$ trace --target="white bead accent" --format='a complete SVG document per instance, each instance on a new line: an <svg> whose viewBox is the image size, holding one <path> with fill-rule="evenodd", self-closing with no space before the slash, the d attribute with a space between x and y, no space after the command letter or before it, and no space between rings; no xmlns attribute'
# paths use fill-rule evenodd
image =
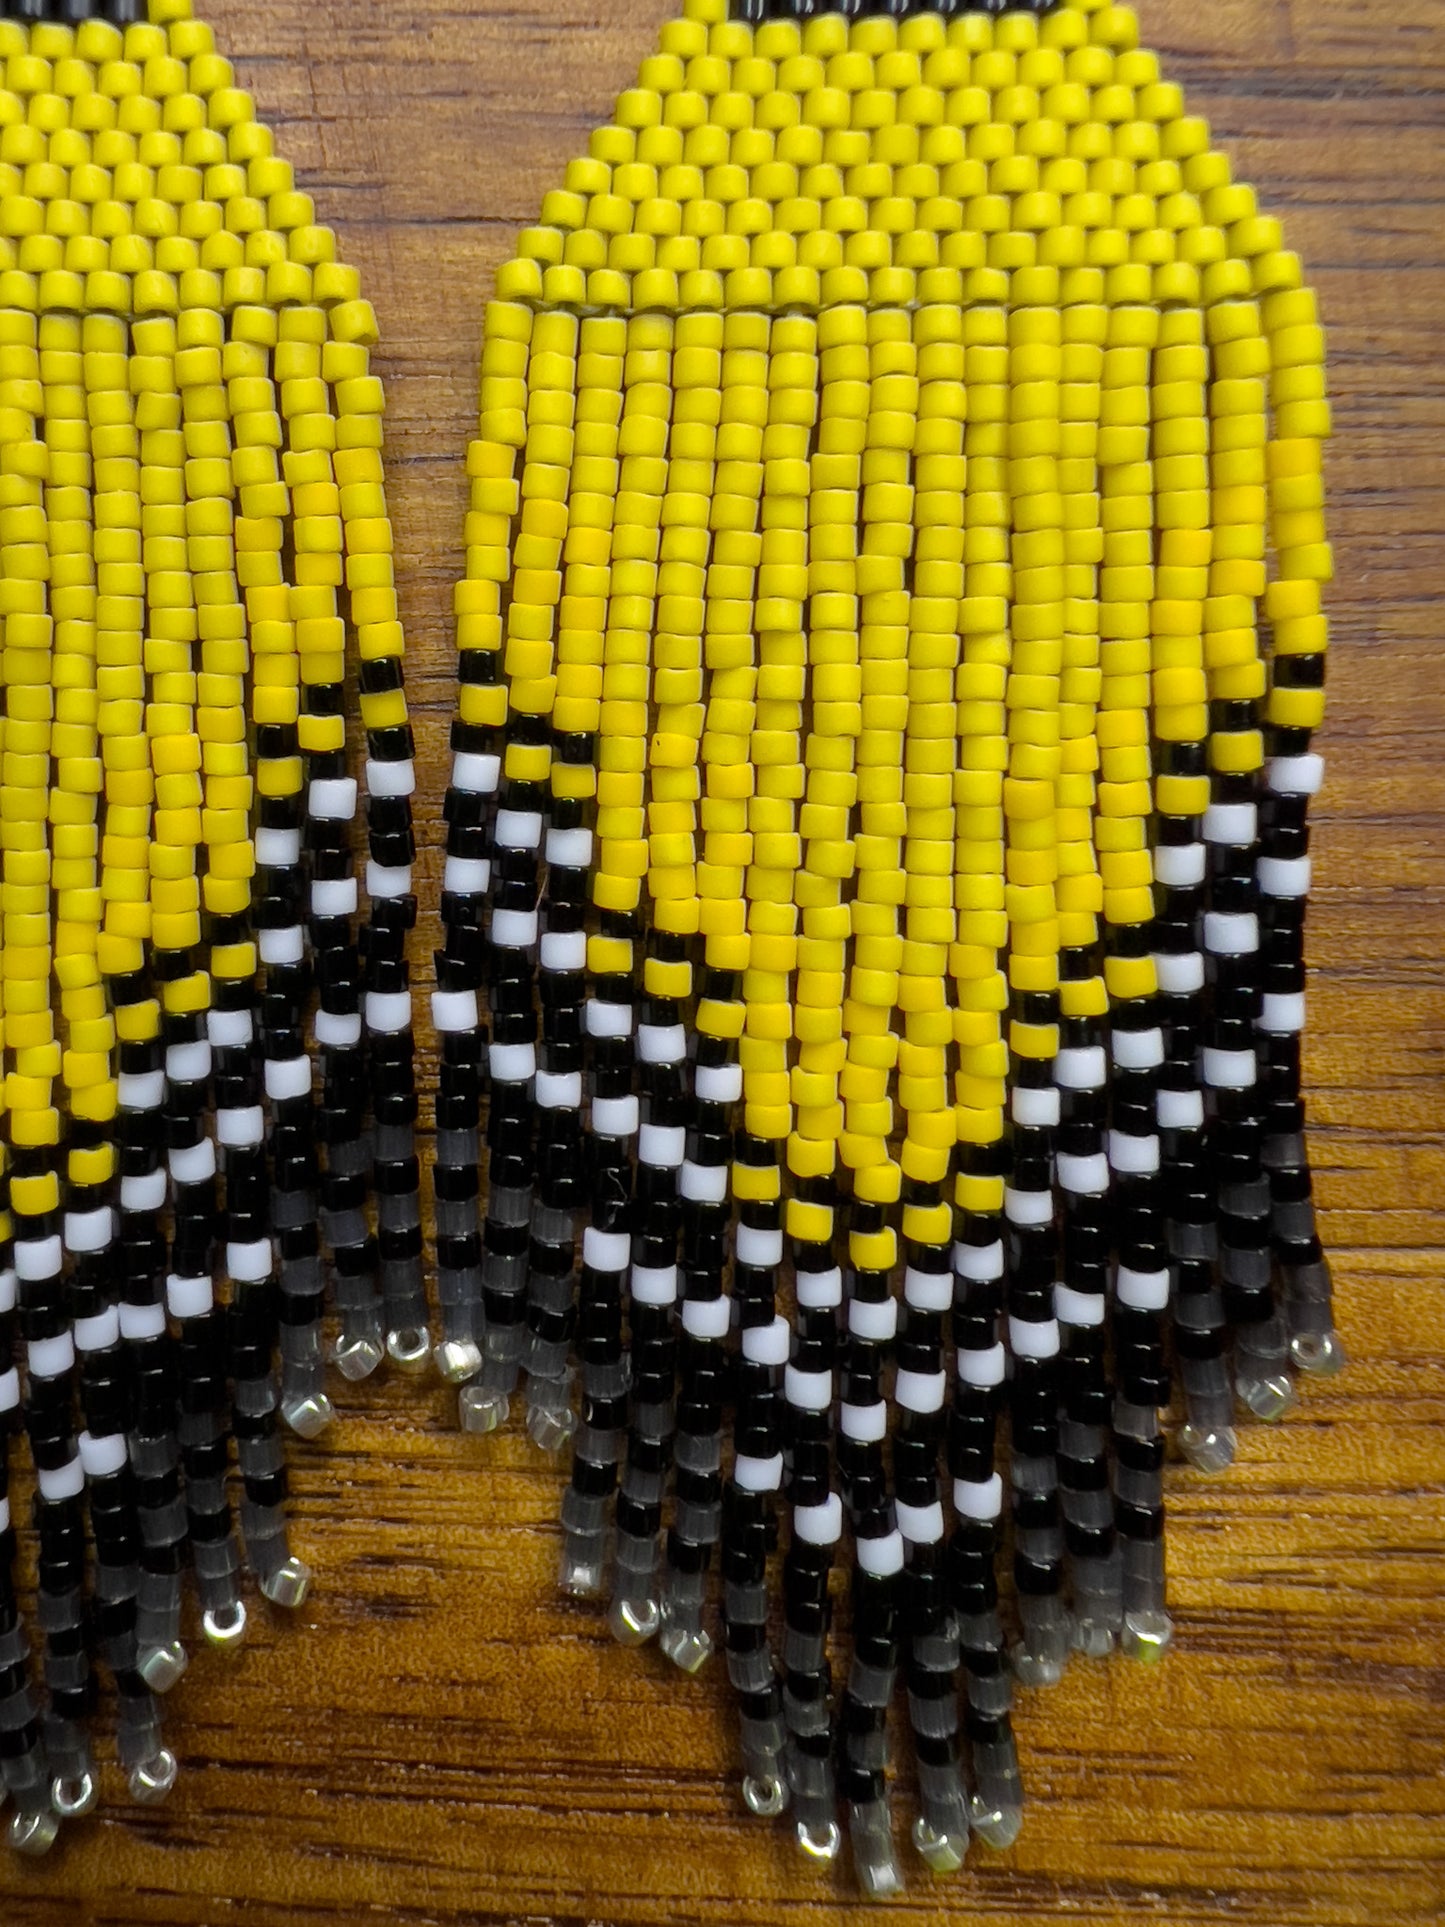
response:
<svg viewBox="0 0 1445 1927"><path fill-rule="evenodd" d="M1060 1091L1054 1087L1043 1089L1017 1086L1012 1093L1011 1107L1014 1123L1026 1128L1053 1128L1059 1125L1061 1112Z"/></svg>
<svg viewBox="0 0 1445 1927"><path fill-rule="evenodd" d="M333 1013L318 1008L314 1023L314 1033L318 1044L334 1047L345 1047L359 1044L362 1032L362 1021L360 1013Z"/></svg>
<svg viewBox="0 0 1445 1927"><path fill-rule="evenodd" d="M215 1114L217 1141L224 1147L259 1145L263 1141L264 1119L262 1108L258 1106L218 1109ZM171 1163L172 1176L176 1176L176 1167L173 1153ZM212 1172L214 1170L214 1146L210 1152Z"/></svg>
<svg viewBox="0 0 1445 1927"><path fill-rule="evenodd" d="M1014 1356L1020 1358L1051 1358L1058 1354L1060 1347L1060 1333L1057 1319L1035 1322L1010 1317L1008 1321L1009 1347Z"/></svg>
<svg viewBox="0 0 1445 1927"><path fill-rule="evenodd" d="M75 1351L71 1334L68 1329L52 1337L30 1341L26 1348L26 1367L31 1378L49 1379L68 1373L75 1364Z"/></svg>
<svg viewBox="0 0 1445 1927"><path fill-rule="evenodd" d="M741 1346L744 1357L750 1361L768 1367L781 1367L787 1363L790 1345L790 1332L787 1319L776 1315L767 1325L744 1327L741 1333Z"/></svg>
<svg viewBox="0 0 1445 1927"><path fill-rule="evenodd" d="M583 1230L583 1262L593 1269L604 1272L621 1272L627 1268L630 1260L631 1244L629 1235L624 1232L607 1232L590 1225Z"/></svg>
<svg viewBox="0 0 1445 1927"><path fill-rule="evenodd" d="M1126 1070L1143 1070L1157 1067L1164 1062L1164 1043L1162 1030L1156 1027L1137 1030L1113 1029L1111 1033L1111 1052L1116 1068Z"/></svg>
<svg viewBox="0 0 1445 1927"><path fill-rule="evenodd" d="M682 1024L665 1026L640 1024L637 1033L638 1056L641 1062L652 1064L676 1064L684 1061L686 1054L686 1033Z"/></svg>
<svg viewBox="0 0 1445 1927"><path fill-rule="evenodd" d="M579 972L585 969L587 941L585 930L546 932L540 938L539 955L542 968L553 973Z"/></svg>
<svg viewBox="0 0 1445 1927"><path fill-rule="evenodd" d="M1178 1130L1198 1130L1204 1125L1204 1107L1202 1090L1196 1089L1183 1091L1161 1088L1157 1096L1156 1113L1161 1129Z"/></svg>
<svg viewBox="0 0 1445 1927"><path fill-rule="evenodd" d="M367 758L365 768L366 784L369 795L376 797L412 796L416 787L414 765L410 759L384 760Z"/></svg>
<svg viewBox="0 0 1445 1927"><path fill-rule="evenodd" d="M533 1042L514 1044L489 1044L488 1057L490 1074L494 1080L509 1083L527 1083L536 1073L536 1050Z"/></svg>
<svg viewBox="0 0 1445 1927"><path fill-rule="evenodd" d="M638 1155L642 1162L661 1169L679 1169L685 1159L686 1133L684 1126L666 1127L645 1123L640 1126Z"/></svg>
<svg viewBox="0 0 1445 1927"><path fill-rule="evenodd" d="M842 1536L843 1515L840 1497L834 1492L818 1505L795 1507L792 1516L793 1531L796 1537L806 1543L817 1545L835 1545Z"/></svg>
<svg viewBox="0 0 1445 1927"><path fill-rule="evenodd" d="M0 1375L0 1413L7 1413L18 1408L20 1400L20 1390L18 1369L12 1367Z"/></svg>
<svg viewBox="0 0 1445 1927"><path fill-rule="evenodd" d="M942 1409L946 1386L946 1377L942 1370L932 1374L899 1368L895 1378L895 1400L902 1409L917 1413L933 1413Z"/></svg>
<svg viewBox="0 0 1445 1927"><path fill-rule="evenodd" d="M1106 1193L1110 1183L1109 1160L1103 1150L1092 1154L1057 1153L1055 1159L1055 1175L1060 1188L1072 1194L1097 1196Z"/></svg>
<svg viewBox="0 0 1445 1927"><path fill-rule="evenodd" d="M1132 1309L1157 1312L1167 1309L1170 1295L1170 1280L1167 1268L1152 1272L1137 1272L1121 1264L1117 1268L1115 1279L1115 1294L1119 1303Z"/></svg>
<svg viewBox="0 0 1445 1927"><path fill-rule="evenodd" d="M1306 1017L1306 997L1304 993L1286 993L1268 992L1263 995L1261 1012L1257 1022L1257 1029L1270 1034L1298 1033L1304 1029Z"/></svg>
<svg viewBox="0 0 1445 1927"><path fill-rule="evenodd" d="M988 1282L1002 1277L1004 1272L1004 1253L1002 1240L984 1246L974 1245L962 1242L955 1243L953 1249L953 1265L956 1275L972 1282Z"/></svg>
<svg viewBox="0 0 1445 1927"><path fill-rule="evenodd" d="M628 1038L632 1032L632 1008L628 1005L593 998L585 1006L586 1028L590 1036L608 1038Z"/></svg>
<svg viewBox="0 0 1445 1927"><path fill-rule="evenodd" d="M1205 977L1203 956L1198 951L1182 954L1156 953L1154 958L1159 988L1164 994L1181 996L1195 994L1203 988Z"/></svg>
<svg viewBox="0 0 1445 1927"><path fill-rule="evenodd" d="M1276 794L1312 796L1320 790L1324 774L1324 761L1321 755L1312 752L1297 756L1273 758L1266 764L1265 775L1269 789Z"/></svg>
<svg viewBox="0 0 1445 1927"><path fill-rule="evenodd" d="M887 1577L895 1575L901 1571L904 1563L905 1551L902 1534L896 1530L880 1538L859 1538L855 1540L855 1555L862 1570L876 1577Z"/></svg>
<svg viewBox="0 0 1445 1927"><path fill-rule="evenodd" d="M873 1343L890 1343L896 1335L898 1305L891 1297L880 1302L855 1298L848 1303L848 1329L852 1335Z"/></svg>
<svg viewBox="0 0 1445 1927"><path fill-rule="evenodd" d="M285 1060L267 1060L264 1067L265 1094L274 1101L284 1101L308 1096L312 1087L311 1063L309 1058L304 1055Z"/></svg>
<svg viewBox="0 0 1445 1927"><path fill-rule="evenodd" d="M727 1336L731 1323L731 1304L725 1296L715 1300L701 1301L684 1301L680 1317L684 1330L697 1339L721 1340Z"/></svg>
<svg viewBox="0 0 1445 1927"><path fill-rule="evenodd" d="M368 858L366 869L366 890L372 899L387 899L405 896L410 893L412 886L412 869L410 865L384 866Z"/></svg>
<svg viewBox="0 0 1445 1927"><path fill-rule="evenodd" d="M312 882L310 899L312 915L323 918L350 916L355 913L358 905L358 885L355 876L317 880Z"/></svg>
<svg viewBox="0 0 1445 1927"><path fill-rule="evenodd" d="M1228 1051L1207 1046L1202 1053L1202 1069L1204 1082L1212 1088L1245 1089L1252 1087L1257 1082L1257 1055L1253 1050Z"/></svg>
<svg viewBox="0 0 1445 1927"><path fill-rule="evenodd" d="M697 1065L694 1080L695 1095L699 1101L722 1104L736 1103L742 1096L742 1072L740 1064L731 1063L718 1066Z"/></svg>
<svg viewBox="0 0 1445 1927"><path fill-rule="evenodd" d="M84 1488L84 1471L78 1454L61 1467L48 1469L42 1468L37 1471L37 1484L41 1497L47 1501L54 1502L78 1497Z"/></svg>
<svg viewBox="0 0 1445 1927"><path fill-rule="evenodd" d="M451 787L462 792L490 794L496 791L500 777L501 762L500 755L473 751L459 751L454 754L451 775Z"/></svg>
<svg viewBox="0 0 1445 1927"><path fill-rule="evenodd" d="M159 1167L152 1172L122 1178L120 1190L121 1209L128 1211L151 1211L163 1208L167 1190L166 1171Z"/></svg>
<svg viewBox="0 0 1445 1927"><path fill-rule="evenodd" d="M166 1302L171 1315L179 1320L203 1316L212 1310L215 1301L210 1277L183 1277L172 1274L166 1280Z"/></svg>
<svg viewBox="0 0 1445 1927"><path fill-rule="evenodd" d="M1204 881L1206 870L1206 851L1203 842L1194 842L1182 845L1158 845L1154 852L1154 869L1157 882L1171 888L1194 888Z"/></svg>
<svg viewBox="0 0 1445 1927"><path fill-rule="evenodd" d="M407 1029L412 1021L411 995L409 989L390 992L368 991L365 996L364 1011L366 1025L369 1030L379 1033L398 1033Z"/></svg>
<svg viewBox="0 0 1445 1927"><path fill-rule="evenodd" d="M119 1105L125 1109L148 1110L161 1108L165 1095L165 1080L163 1071L139 1073L120 1072L117 1079Z"/></svg>
<svg viewBox="0 0 1445 1927"><path fill-rule="evenodd" d="M537 1071L535 1086L535 1095L538 1106L543 1109L580 1110L582 1103L582 1076L580 1072L560 1074Z"/></svg>
<svg viewBox="0 0 1445 1927"><path fill-rule="evenodd" d="M1202 821L1202 832L1206 841L1236 847L1246 847L1255 843L1257 832L1257 806L1252 803L1214 803L1207 808Z"/></svg>
<svg viewBox="0 0 1445 1927"><path fill-rule="evenodd" d="M312 819L349 820L356 814L358 787L355 777L314 779L309 785L307 809Z"/></svg>
<svg viewBox="0 0 1445 1927"><path fill-rule="evenodd" d="M213 1049L246 1047L253 1041L254 1027L252 1013L248 1010L225 1010L213 1008L207 1012L207 1035Z"/></svg>
<svg viewBox="0 0 1445 1927"><path fill-rule="evenodd" d="M546 839L546 861L555 867L582 870L589 867L592 859L593 833L586 827L566 829L548 828Z"/></svg>
<svg viewBox="0 0 1445 1927"><path fill-rule="evenodd" d="M166 1155L166 1164L170 1165L171 1182L180 1185L203 1185L216 1174L216 1143L209 1137L203 1137L194 1145L178 1145ZM256 1135L230 1139L238 1145L258 1145L260 1141L260 1105L251 1110L225 1112L226 1118L252 1118L256 1124ZM223 1112L215 1112L219 1123Z"/></svg>
<svg viewBox="0 0 1445 1927"><path fill-rule="evenodd" d="M842 1272L837 1266L819 1271L799 1271L795 1273L795 1293L798 1305L803 1309L816 1310L837 1308L842 1302Z"/></svg>
<svg viewBox="0 0 1445 1927"><path fill-rule="evenodd" d="M1252 912L1231 913L1208 911L1203 920L1205 949L1216 955L1248 955L1257 952L1259 945L1258 917Z"/></svg>
<svg viewBox="0 0 1445 1927"><path fill-rule="evenodd" d="M658 1306L670 1305L676 1302L678 1294L678 1270L676 1266L652 1267L632 1265L630 1277L630 1291L632 1299L637 1303Z"/></svg>
<svg viewBox="0 0 1445 1927"><path fill-rule="evenodd" d="M13 1266L0 1270L0 1317L13 1311L18 1300L18 1281Z"/></svg>
<svg viewBox="0 0 1445 1927"><path fill-rule="evenodd" d="M210 1043L204 1040L194 1040L169 1046L165 1054L165 1073L171 1082L197 1082L209 1077L212 1066Z"/></svg>
<svg viewBox="0 0 1445 1927"><path fill-rule="evenodd" d="M944 1536L944 1522L941 1502L936 1500L925 1506L913 1506L900 1501L894 1504L900 1534L906 1541L916 1544L938 1544Z"/></svg>
<svg viewBox="0 0 1445 1927"><path fill-rule="evenodd" d="M999 1473L994 1473L987 1480L977 1481L955 1480L953 1484L953 1501L956 1512L963 1518L979 1521L988 1521L998 1518L1002 1507L1002 1482Z"/></svg>
<svg viewBox="0 0 1445 1927"><path fill-rule="evenodd" d="M96 1437L88 1431L82 1431L78 1438L79 1456L85 1476L93 1479L113 1476L123 1468L128 1460L125 1434L119 1433Z"/></svg>
<svg viewBox="0 0 1445 1927"><path fill-rule="evenodd" d="M685 1160L679 1178L679 1191L682 1196L696 1202L717 1204L723 1202L727 1196L728 1174L727 1165L704 1166Z"/></svg>
<svg viewBox="0 0 1445 1927"><path fill-rule="evenodd" d="M258 942L260 958L264 963L281 965L300 963L304 953L304 938L301 926L293 925L278 929L264 929L259 933Z"/></svg>
<svg viewBox="0 0 1445 1927"><path fill-rule="evenodd" d="M621 1138L633 1136L638 1129L639 1115L639 1103L635 1094L609 1099L594 1098L592 1106L592 1127L596 1135Z"/></svg>
<svg viewBox="0 0 1445 1927"><path fill-rule="evenodd" d="M733 1477L736 1484L743 1490L758 1492L775 1491L781 1487L783 1468L783 1458L780 1451L765 1460L740 1453L735 1460Z"/></svg>
<svg viewBox="0 0 1445 1927"><path fill-rule="evenodd" d="M1299 898L1309 895L1312 877L1312 859L1307 855L1291 859L1261 855L1257 867L1259 887L1264 894L1274 897Z"/></svg>
<svg viewBox="0 0 1445 1927"><path fill-rule="evenodd" d="M438 1032L451 1033L471 1033L479 1027L479 1016L477 995L474 989L452 991L435 990L431 996L432 1023Z"/></svg>
<svg viewBox="0 0 1445 1927"><path fill-rule="evenodd" d="M1023 1191L1006 1186L1004 1197L1005 1215L1013 1225L1048 1225L1051 1221L1055 1210L1052 1191Z"/></svg>
<svg viewBox="0 0 1445 1927"><path fill-rule="evenodd" d="M495 822L495 842L500 847L516 849L536 849L542 844L543 820L540 812L512 810L501 808L497 812Z"/></svg>
<svg viewBox="0 0 1445 1927"><path fill-rule="evenodd" d="M957 1353L957 1369L960 1380L969 1385L980 1388L992 1387L1002 1383L1005 1371L1005 1354L1002 1342L997 1342L985 1349L972 1349L960 1348Z"/></svg>
<svg viewBox="0 0 1445 1927"><path fill-rule="evenodd" d="M842 1435L857 1442L870 1443L881 1441L887 1433L887 1407L882 1400L866 1406L862 1406L845 1402L839 1407L839 1422Z"/></svg>
<svg viewBox="0 0 1445 1927"><path fill-rule="evenodd" d="M301 834L299 829L270 828L263 826L256 828L254 841L256 864L269 868L290 868L299 865L301 853Z"/></svg>
<svg viewBox="0 0 1445 1927"><path fill-rule="evenodd" d="M58 1233L43 1238L17 1240L13 1246L14 1263L17 1279L21 1282L41 1282L58 1276L62 1266L62 1243Z"/></svg>
<svg viewBox="0 0 1445 1927"><path fill-rule="evenodd" d="M951 1308L953 1297L953 1282L951 1273L926 1273L908 1266L904 1276L904 1294L906 1303L912 1308L924 1312L943 1313Z"/></svg>
<svg viewBox="0 0 1445 1927"><path fill-rule="evenodd" d="M273 1259L269 1238L238 1242L228 1242L225 1247L225 1262L228 1275L237 1282L252 1283L265 1281L271 1275Z"/></svg>
<svg viewBox="0 0 1445 1927"><path fill-rule="evenodd" d="M1101 1325L1104 1321L1106 1308L1104 1295L1081 1292L1061 1282L1054 1285L1054 1305L1055 1317L1061 1325L1084 1327Z"/></svg>
<svg viewBox="0 0 1445 1927"><path fill-rule="evenodd" d="M1054 1060L1053 1073L1058 1086L1074 1090L1092 1090L1102 1088L1107 1079L1107 1061L1105 1051L1101 1045L1071 1047L1060 1050Z"/></svg>
<svg viewBox="0 0 1445 1927"><path fill-rule="evenodd" d="M492 942L499 947L525 949L536 943L538 932L538 915L536 910L523 911L497 908L493 911L491 927Z"/></svg>
<svg viewBox="0 0 1445 1927"><path fill-rule="evenodd" d="M458 895L482 895L489 889L491 874L491 861L487 858L471 858L450 855L445 860L443 876L443 893Z"/></svg>
<svg viewBox="0 0 1445 1927"><path fill-rule="evenodd" d="M1149 1175L1158 1171L1160 1160L1159 1140L1155 1135L1142 1136L1111 1129L1108 1140L1108 1161L1114 1171L1125 1174Z"/></svg>
<svg viewBox="0 0 1445 1927"><path fill-rule="evenodd" d="M66 1213L63 1224L64 1242L67 1249L74 1253L101 1251L109 1244L114 1233L114 1217L110 1207L100 1207L84 1213Z"/></svg>
<svg viewBox="0 0 1445 1927"><path fill-rule="evenodd" d="M163 1304L139 1306L122 1302L119 1308L120 1323L122 1336L129 1340L143 1340L153 1338L163 1333L166 1328L165 1308Z"/></svg>
<svg viewBox="0 0 1445 1927"><path fill-rule="evenodd" d="M774 1267L782 1263L783 1247L782 1231L777 1228L768 1229L753 1227L741 1222L736 1228L735 1257L738 1263L759 1267Z"/></svg>
<svg viewBox="0 0 1445 1927"><path fill-rule="evenodd" d="M824 1412L831 1406L833 1394L833 1377L830 1371L803 1371L790 1363L786 1368L784 1390L788 1404L801 1411Z"/></svg>

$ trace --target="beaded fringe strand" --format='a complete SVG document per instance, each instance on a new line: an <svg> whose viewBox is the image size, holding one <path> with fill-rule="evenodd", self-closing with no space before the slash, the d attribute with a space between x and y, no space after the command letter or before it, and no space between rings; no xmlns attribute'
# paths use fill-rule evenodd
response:
<svg viewBox="0 0 1445 1927"><path fill-rule="evenodd" d="M10 1508L0 1488L0 1784L13 1802L10 1845L38 1854L98 1797L90 1731L100 1661L116 1683L119 1758L136 1800L163 1799L177 1770L161 1735L160 1698L184 1671L182 1577L189 1563L208 1641L231 1648L246 1626L228 1468L235 1435L243 1553L268 1601L298 1606L310 1574L287 1544L285 1458L276 1420L309 1438L331 1417L322 1377L323 1251L341 1316L340 1369L359 1377L389 1348L402 1364L426 1359L405 934L412 923L411 753L381 465L381 387L367 365L375 318L188 0L8 1L0 10L0 683L0 857L3 861L3 1186L0 1208L0 1410L6 1435L22 1418L34 1468L44 1706L33 1688ZM347 649L357 654L370 847L364 912L350 850L359 786L347 768Z"/></svg>

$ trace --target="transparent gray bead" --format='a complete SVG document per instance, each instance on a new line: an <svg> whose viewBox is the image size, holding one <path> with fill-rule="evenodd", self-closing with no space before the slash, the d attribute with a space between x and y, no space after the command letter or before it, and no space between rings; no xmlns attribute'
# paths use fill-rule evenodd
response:
<svg viewBox="0 0 1445 1927"><path fill-rule="evenodd" d="M474 1383L462 1386L458 1404L460 1426L463 1431L477 1435L490 1434L505 1424L509 1410L509 1398L505 1392L490 1390L479 1384Z"/></svg>
<svg viewBox="0 0 1445 1927"><path fill-rule="evenodd" d="M286 1559L270 1573L260 1578L261 1591L271 1603L293 1610L301 1607L309 1593L312 1577L311 1568L293 1554Z"/></svg>
<svg viewBox="0 0 1445 1927"><path fill-rule="evenodd" d="M957 1871L963 1866L967 1843L966 1819L964 1831L961 1836L937 1830L929 1820L921 1815L915 1819L912 1829L912 1838L915 1849L935 1876L943 1876Z"/></svg>
<svg viewBox="0 0 1445 1927"><path fill-rule="evenodd" d="M7 1837L11 1850L28 1857L42 1857L50 1851L58 1835L60 1820L51 1808L28 1807L14 1813L8 1823Z"/></svg>
<svg viewBox="0 0 1445 1927"><path fill-rule="evenodd" d="M141 1649L137 1663L137 1670L145 1683L154 1693L163 1694L169 1692L184 1674L188 1663L186 1652L178 1639L162 1644Z"/></svg>
<svg viewBox="0 0 1445 1927"><path fill-rule="evenodd" d="M742 1782L742 1797L750 1812L761 1818L775 1818L785 1810L788 1803L788 1789L781 1775L774 1773L759 1776L745 1775Z"/></svg>
<svg viewBox="0 0 1445 1927"><path fill-rule="evenodd" d="M558 1588L566 1596L579 1599L598 1598L604 1590L606 1563L606 1541L604 1532L594 1534L566 1533L559 1561Z"/></svg>
<svg viewBox="0 0 1445 1927"><path fill-rule="evenodd" d="M1346 1354L1337 1333L1332 1329L1326 1332L1296 1331L1290 1342L1290 1356L1298 1369L1314 1377L1329 1377L1338 1374L1347 1364Z"/></svg>
<svg viewBox="0 0 1445 1927"><path fill-rule="evenodd" d="M51 1782L51 1800L54 1811L59 1818L72 1820L85 1817L95 1810L99 1799L98 1782L93 1772L88 1769L76 1775L56 1775Z"/></svg>
<svg viewBox="0 0 1445 1927"><path fill-rule="evenodd" d="M1234 1461L1237 1449L1237 1437L1233 1427L1227 1424L1214 1428L1199 1426L1191 1418L1180 1427L1177 1436L1180 1448L1186 1458L1200 1473L1215 1474L1227 1470Z"/></svg>
<svg viewBox="0 0 1445 1927"><path fill-rule="evenodd" d="M904 1883L894 1850L887 1800L864 1803L851 1803L849 1810L849 1830L855 1869L861 1890L868 1899L887 1899L902 1892Z"/></svg>
<svg viewBox="0 0 1445 1927"><path fill-rule="evenodd" d="M423 1324L399 1326L388 1331L386 1342L387 1355L396 1366L404 1372L416 1374L424 1371L431 1357L430 1336Z"/></svg>
<svg viewBox="0 0 1445 1927"><path fill-rule="evenodd" d="M1023 1634L1009 1655L1013 1674L1027 1686L1055 1686L1062 1680L1073 1643L1073 1625L1069 1619L1069 1610L1058 1596L1023 1594L1019 1599L1019 1618L1023 1624Z"/></svg>
<svg viewBox="0 0 1445 1927"><path fill-rule="evenodd" d="M448 1336L435 1348L433 1356L441 1377L448 1382L460 1385L474 1377L482 1366L482 1348L470 1337L452 1337Z"/></svg>
<svg viewBox="0 0 1445 1927"><path fill-rule="evenodd" d="M661 1623L661 1609L656 1597L619 1594L613 1599L608 1615L608 1624L614 1638L623 1645L632 1646L644 1644L657 1633Z"/></svg>
<svg viewBox="0 0 1445 1927"><path fill-rule="evenodd" d="M289 1429L299 1437L310 1440L317 1437L333 1422L334 1410L330 1398L324 1391L318 1389L284 1395L281 1410L283 1419Z"/></svg>

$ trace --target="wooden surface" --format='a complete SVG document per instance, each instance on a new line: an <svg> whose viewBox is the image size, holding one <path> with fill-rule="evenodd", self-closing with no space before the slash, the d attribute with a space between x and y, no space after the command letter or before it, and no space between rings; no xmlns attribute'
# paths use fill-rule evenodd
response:
<svg viewBox="0 0 1445 1927"><path fill-rule="evenodd" d="M1327 789L1318 818L1310 1070L1316 1159L1351 1371L1276 1430L1245 1430L1241 1465L1223 1483L1172 1474L1171 1565L1179 1642L1161 1672L1077 1664L1053 1695L1023 1694L1018 1727L1031 1806L1019 1847L938 1885L910 1861L909 1918L1297 1927L1445 1919L1444 1281L1445 1101L1440 1077L1445 1036L1445 652L1434 602L1445 592L1445 7L1422 0L1141 0L1145 30L1309 261L1331 329L1338 432L1330 474L1338 555ZM327 1445L296 1449L297 1539L320 1573L301 1626L262 1611L235 1666L204 1653L171 1699L169 1730L183 1776L167 1809L129 1810L108 1764L105 1807L40 1868L0 1855L0 1919L7 1927L353 1923L740 1923L857 1918L850 1877L805 1866L785 1835L742 1814L721 1670L684 1682L655 1655L627 1655L552 1593L558 1472L515 1438L466 1442L453 1431L447 1394L395 1381L337 1391L341 1417ZM444 728L451 695L449 591L458 567L479 324L493 269L650 46L668 0L210 0L220 40L366 280L384 327L393 508L423 762L424 902L435 904Z"/></svg>

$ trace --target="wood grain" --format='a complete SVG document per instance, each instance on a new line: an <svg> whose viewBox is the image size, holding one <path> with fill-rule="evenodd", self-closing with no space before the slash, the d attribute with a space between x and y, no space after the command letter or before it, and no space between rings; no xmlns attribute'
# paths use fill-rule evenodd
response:
<svg viewBox="0 0 1445 1927"><path fill-rule="evenodd" d="M1316 1157L1352 1370L1279 1429L1244 1432L1243 1463L1222 1483L1173 1478L1171 1541L1178 1648L1161 1672L1079 1665L1051 1696L1023 1693L1019 1729L1031 1803L1019 1847L936 1887L919 1872L896 1912L921 1922L955 1909L983 1922L1157 1922L1202 1927L1358 1927L1445 1919L1445 1358L1445 1090L1440 1077L1445 1036L1445 693L1437 605L1445 587L1445 19L1436 0L1143 0L1144 29L1309 259L1331 329L1338 428L1330 475L1339 563L1329 736L1333 772L1319 815L1310 1063ZM356 1923L748 1923L862 1920L845 1873L819 1875L739 1809L726 1690L718 1672L681 1682L658 1657L625 1655L551 1591L558 1472L515 1438L467 1442L453 1432L445 1394L395 1382L340 1391L341 1418L328 1445L296 1450L297 1538L321 1575L300 1627L260 1610L236 1665L204 1655L172 1697L170 1728L183 1779L159 1814L128 1809L109 1765L104 1809L40 1868L0 1858L0 1918L8 1927ZM457 572L481 310L494 267L649 47L669 0L211 0L218 36L367 281L384 327L393 505L422 757L423 903L437 901L441 752L450 700L449 588Z"/></svg>

